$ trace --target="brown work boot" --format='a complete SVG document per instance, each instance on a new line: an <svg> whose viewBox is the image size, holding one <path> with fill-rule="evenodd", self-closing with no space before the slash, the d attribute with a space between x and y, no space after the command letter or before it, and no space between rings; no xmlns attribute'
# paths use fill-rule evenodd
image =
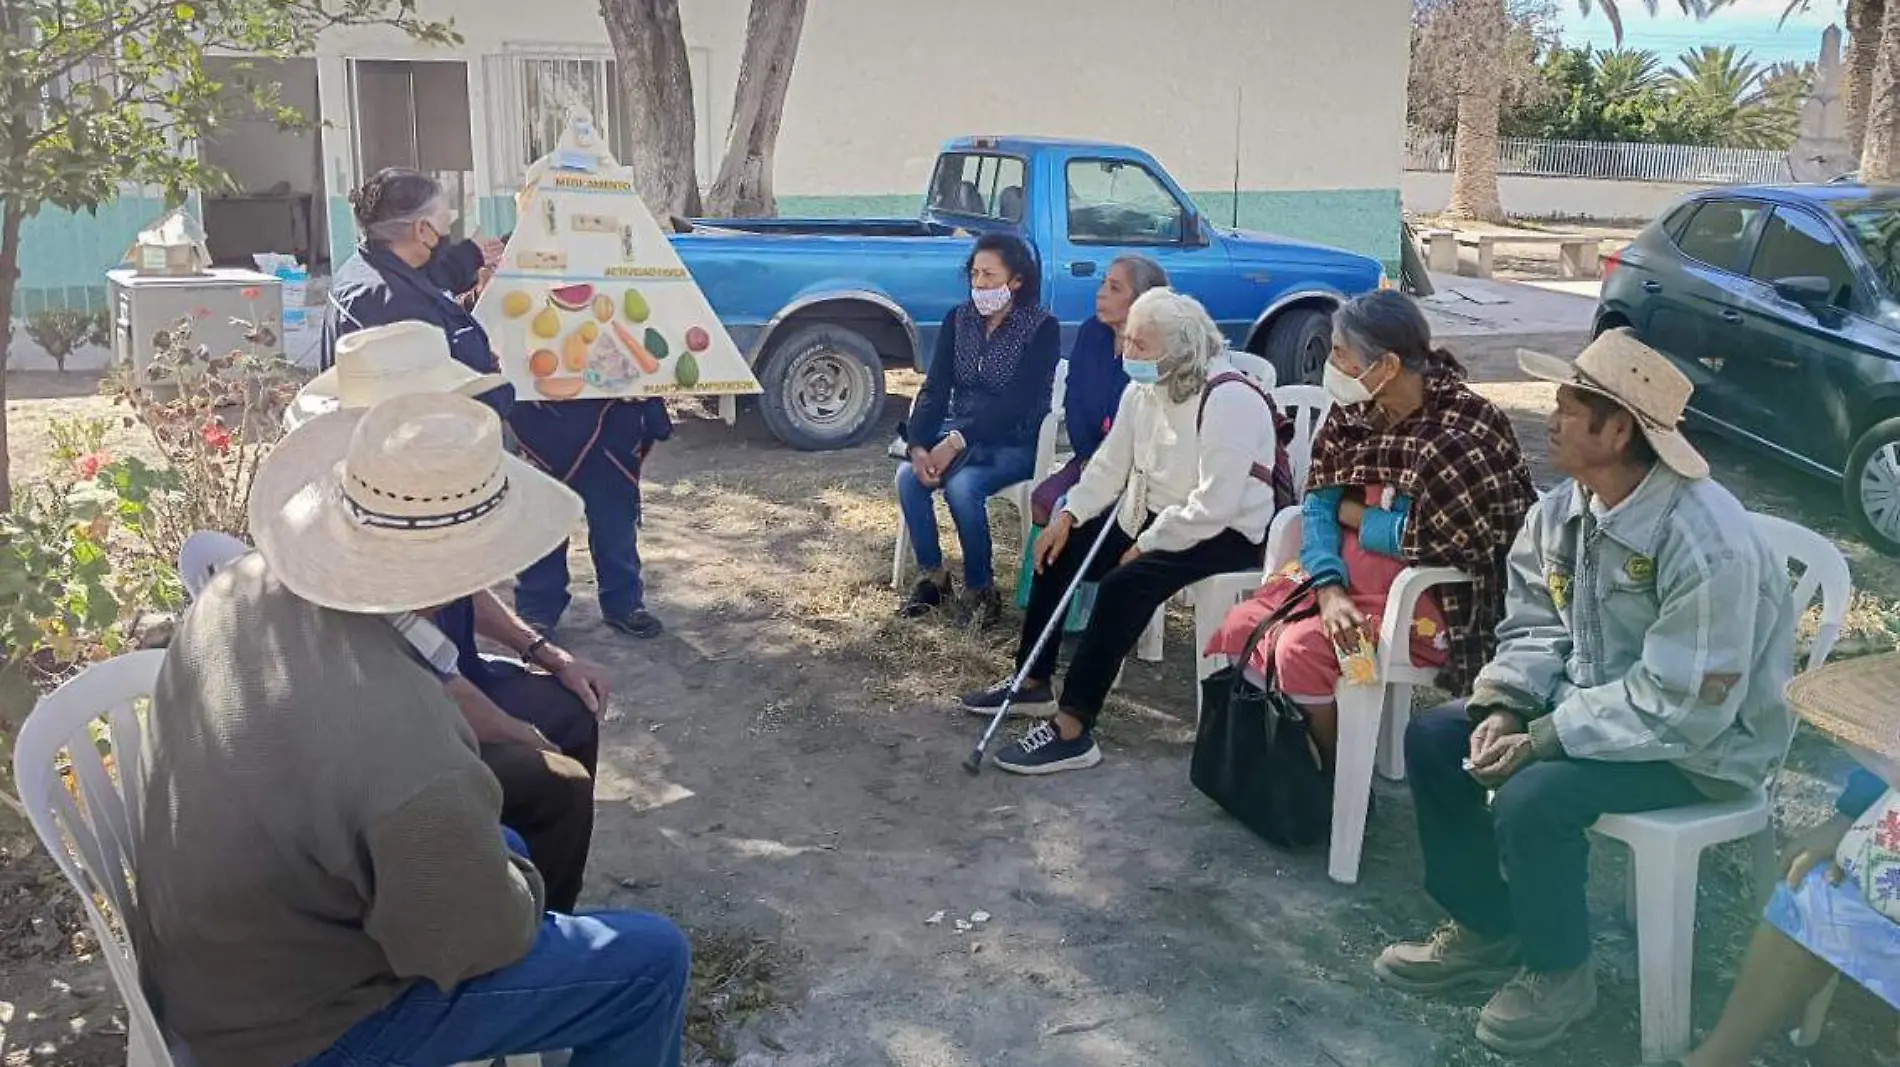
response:
<svg viewBox="0 0 1900 1067"><path fill-rule="evenodd" d="M1560 1040L1571 1027L1589 1017L1597 1008L1598 996L1593 967L1588 964L1566 972L1540 973L1522 970L1495 995L1481 1012L1476 1034L1481 1042L1495 1051L1507 1054L1521 1054L1543 1049Z"/></svg>
<svg viewBox="0 0 1900 1067"><path fill-rule="evenodd" d="M1518 971L1519 941L1515 935L1491 939L1452 922L1441 926L1426 942L1400 942L1385 949L1373 964L1374 973L1385 984L1412 994L1433 994L1471 985L1498 986Z"/></svg>

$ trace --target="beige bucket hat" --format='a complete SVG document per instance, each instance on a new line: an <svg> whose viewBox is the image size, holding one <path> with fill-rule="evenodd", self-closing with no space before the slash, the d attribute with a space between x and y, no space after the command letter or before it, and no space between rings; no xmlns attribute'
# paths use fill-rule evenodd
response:
<svg viewBox="0 0 1900 1067"><path fill-rule="evenodd" d="M282 416L286 430L293 430L319 416L340 409L366 408L390 397L413 393L453 393L471 397L506 384L506 379L498 374L480 374L452 358L444 331L434 324L413 320L358 330L337 340L334 365L311 380L298 393Z"/></svg>
<svg viewBox="0 0 1900 1067"><path fill-rule="evenodd" d="M347 612L389 614L433 608L477 592L543 558L565 540L582 512L581 499L564 485L504 451L501 420L487 406L454 394L399 395L367 409L341 410L315 418L285 438L259 467L248 512L251 537L275 575L296 595L322 606Z"/></svg>
<svg viewBox="0 0 1900 1067"><path fill-rule="evenodd" d="M1661 460L1669 468L1689 479L1702 479L1709 475L1709 464L1677 428L1693 391L1693 383L1660 353L1638 340L1632 330L1621 328L1606 331L1590 343L1574 362L1521 348L1518 353L1521 370L1535 378L1586 390L1609 398L1630 412Z"/></svg>

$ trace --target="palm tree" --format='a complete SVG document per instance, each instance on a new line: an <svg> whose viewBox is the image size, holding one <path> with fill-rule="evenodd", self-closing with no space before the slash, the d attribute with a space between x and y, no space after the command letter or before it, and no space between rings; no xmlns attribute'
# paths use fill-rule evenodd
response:
<svg viewBox="0 0 1900 1067"><path fill-rule="evenodd" d="M1637 97L1659 86L1664 79L1660 58L1653 52L1618 47L1614 49L1598 49L1592 57L1597 87L1607 102L1613 103Z"/></svg>
<svg viewBox="0 0 1900 1067"><path fill-rule="evenodd" d="M1497 156L1501 91L1501 57L1508 27L1506 0L1451 0L1441 17L1456 18L1468 45L1466 52L1471 58L1460 78L1454 152L1452 187L1446 212L1449 217L1501 222L1504 218L1497 182ZM1615 0L1577 0L1586 17L1599 8L1609 22L1619 47L1622 39L1622 14ZM1685 13L1701 19L1731 0L1675 0L1677 6ZM1659 0L1643 0L1643 7L1653 16L1660 6Z"/></svg>
<svg viewBox="0 0 1900 1067"><path fill-rule="evenodd" d="M1705 46L1678 58L1679 68L1669 72L1668 86L1682 104L1709 118L1722 145L1749 148L1785 148L1791 141L1799 120L1799 108L1813 80L1813 64L1782 64L1767 66L1753 60L1750 54L1733 46Z"/></svg>
<svg viewBox="0 0 1900 1067"><path fill-rule="evenodd" d="M1860 169L1861 181L1887 183L1900 176L1900 2L1884 4L1880 22L1880 42L1869 87L1865 134Z"/></svg>

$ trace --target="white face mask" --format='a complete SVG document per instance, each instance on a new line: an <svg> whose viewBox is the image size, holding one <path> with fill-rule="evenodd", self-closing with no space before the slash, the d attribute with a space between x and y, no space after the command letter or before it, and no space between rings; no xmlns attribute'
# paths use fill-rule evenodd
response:
<svg viewBox="0 0 1900 1067"><path fill-rule="evenodd" d="M1374 394L1361 380L1345 373L1329 360L1325 365L1323 372L1323 386L1336 401L1343 405L1355 405L1368 403L1373 400Z"/></svg>
<svg viewBox="0 0 1900 1067"><path fill-rule="evenodd" d="M997 313L1009 305L1013 294L1007 286L987 289L973 287L971 291L972 302L979 313L987 316Z"/></svg>

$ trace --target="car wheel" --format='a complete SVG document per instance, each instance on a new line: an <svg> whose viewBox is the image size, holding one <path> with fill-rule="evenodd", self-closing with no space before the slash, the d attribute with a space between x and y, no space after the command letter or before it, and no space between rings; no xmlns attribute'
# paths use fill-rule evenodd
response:
<svg viewBox="0 0 1900 1067"><path fill-rule="evenodd" d="M874 345L859 332L836 324L816 323L796 328L771 346L758 375L763 391L760 408L769 429L782 441L800 450L825 451L846 448L863 442L875 428L884 408L886 392L883 365Z"/></svg>
<svg viewBox="0 0 1900 1067"><path fill-rule="evenodd" d="M1843 486L1846 508L1857 530L1873 548L1887 555L1900 555L1900 417L1887 419L1871 427L1856 443L1850 455Z"/></svg>
<svg viewBox="0 0 1900 1067"><path fill-rule="evenodd" d="M1331 315L1324 311L1302 308L1285 312L1273 323L1268 332L1263 354L1273 366L1280 384L1319 384L1331 347Z"/></svg>

